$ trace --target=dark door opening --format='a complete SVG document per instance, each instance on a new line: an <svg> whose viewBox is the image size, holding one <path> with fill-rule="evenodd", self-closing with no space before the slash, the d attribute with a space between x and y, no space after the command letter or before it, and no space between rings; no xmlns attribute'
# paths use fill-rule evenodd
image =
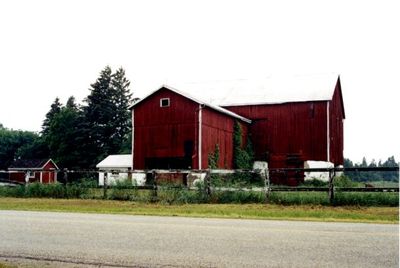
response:
<svg viewBox="0 0 400 268"><path fill-rule="evenodd" d="M184 157L166 157L162 158L160 157L157 157L153 158L146 158L145 161L145 168L148 169L189 169L191 165L191 158L189 162L188 159Z"/></svg>

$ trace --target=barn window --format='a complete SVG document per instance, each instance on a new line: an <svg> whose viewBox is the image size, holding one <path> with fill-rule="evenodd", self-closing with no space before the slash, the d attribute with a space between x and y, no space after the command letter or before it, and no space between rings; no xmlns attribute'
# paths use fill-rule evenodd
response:
<svg viewBox="0 0 400 268"><path fill-rule="evenodd" d="M160 100L160 107L169 107L170 105L170 99L168 98L163 98L161 99Z"/></svg>

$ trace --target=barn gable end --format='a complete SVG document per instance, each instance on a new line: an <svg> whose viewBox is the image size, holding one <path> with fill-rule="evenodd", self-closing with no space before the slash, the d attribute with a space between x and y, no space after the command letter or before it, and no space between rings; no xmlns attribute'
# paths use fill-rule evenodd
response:
<svg viewBox="0 0 400 268"><path fill-rule="evenodd" d="M232 168L232 148L229 148L232 143L233 124L235 120L249 122L251 121L223 108L212 105L187 96L174 89L164 86L132 106L133 138L133 169L141 169L164 168L162 169L176 168L185 169L190 168L199 169L208 168L208 154L214 151L217 144L223 151L224 156L220 158L220 167Z"/></svg>

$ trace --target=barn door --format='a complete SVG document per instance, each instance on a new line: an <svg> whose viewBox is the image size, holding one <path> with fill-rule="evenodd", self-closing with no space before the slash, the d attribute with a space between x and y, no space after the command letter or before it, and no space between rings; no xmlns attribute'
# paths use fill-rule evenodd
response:
<svg viewBox="0 0 400 268"><path fill-rule="evenodd" d="M186 168L191 167L192 167L192 158L193 154L194 144L192 140L186 140L184 143L184 154L185 164Z"/></svg>
<svg viewBox="0 0 400 268"><path fill-rule="evenodd" d="M270 138L271 136L269 132L270 130L269 123L268 119L259 119L253 121L251 127L251 138L253 145L256 160L263 161L269 161L269 153L271 149L270 146Z"/></svg>

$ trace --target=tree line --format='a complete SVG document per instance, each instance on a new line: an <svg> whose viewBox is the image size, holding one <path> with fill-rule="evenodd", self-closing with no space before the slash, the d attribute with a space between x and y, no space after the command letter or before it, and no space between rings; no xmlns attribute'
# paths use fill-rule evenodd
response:
<svg viewBox="0 0 400 268"><path fill-rule="evenodd" d="M351 180L356 181L362 182L371 181L377 181L381 180L388 181L399 181L399 172L393 171L370 171L366 172L366 171L362 172L352 171L345 171L345 175L349 177ZM394 156L390 156L387 160L383 162L380 159L377 163L373 158L369 164L364 156L361 163L353 163L350 159L344 158L344 168L357 168L359 167L364 168L369 167L367 168L384 167L398 167L398 163L396 161Z"/></svg>
<svg viewBox="0 0 400 268"><path fill-rule="evenodd" d="M8 129L0 124L0 169L5 169L16 159L52 158L61 168L78 169L85 169L94 168L97 163L110 154L131 153L131 118L129 107L132 103L132 95L130 91L130 81L126 78L124 69L120 68L113 72L110 66L106 66L94 83L90 85L89 94L83 101L82 105L77 104L73 96L69 97L65 105L61 103L59 98L55 99L46 115L42 125L41 133Z"/></svg>

